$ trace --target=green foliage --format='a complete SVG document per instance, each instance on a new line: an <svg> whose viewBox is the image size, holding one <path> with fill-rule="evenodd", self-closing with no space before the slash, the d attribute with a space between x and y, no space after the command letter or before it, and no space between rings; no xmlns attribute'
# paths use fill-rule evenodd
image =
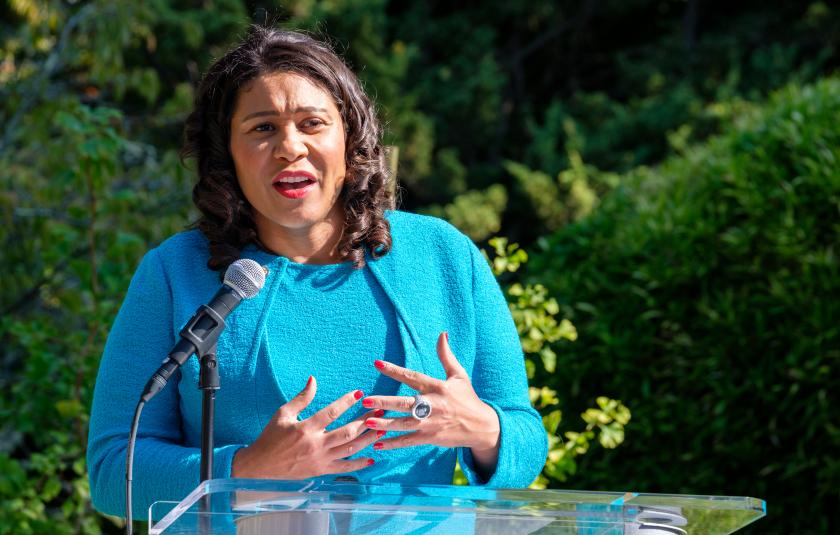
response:
<svg viewBox="0 0 840 535"><path fill-rule="evenodd" d="M534 354L539 356L544 370L550 374L556 371L556 355L549 344L562 339L573 341L577 338L576 330L569 320L564 318L558 323L556 316L560 311L556 299L547 297L547 289L541 284L525 285L515 282L507 287L506 292L508 296L510 310L518 331L525 354ZM529 260L527 253L516 244L509 244L507 238L496 237L489 240L489 244L494 248L495 257L489 262L496 277L509 273L514 273ZM529 379L534 376L534 362L529 359L526 363ZM488 253L483 252L486 258Z"/></svg>
<svg viewBox="0 0 840 535"><path fill-rule="evenodd" d="M488 244L493 248L493 258L491 259L486 251L482 251L483 256L487 259L495 276L499 277L507 273L514 273L518 271L520 267L528 261L528 254L515 243L509 243L507 238L501 237L495 237L488 240Z"/></svg>
<svg viewBox="0 0 840 535"><path fill-rule="evenodd" d="M802 88L790 85L765 103L742 109L722 134L701 145L690 146L657 168L640 168L627 175L594 214L546 239L546 249L531 260L530 273L563 299L560 309L577 325L581 338L558 353L557 367L564 372L546 378L545 385L560 392L609 392L628 402L638 426L630 427L621 456L586 457L574 485L598 488L666 489L670 492L753 495L769 501L771 520L758 531L796 531L831 532L837 526L831 512L839 497L840 473L834 460L840 445L834 412L840 390L840 331L836 321L840 314L840 264L836 255L840 230L840 154L840 80L833 78Z"/></svg>
<svg viewBox="0 0 840 535"><path fill-rule="evenodd" d="M573 325L565 317L559 324L554 316L560 311L555 298L547 298L547 289L541 284L523 286L519 283L515 283L508 288L508 294L513 300L510 305L513 317L522 340L523 350L527 353L534 353L539 354L545 371L553 374L556 370L556 356L549 343L562 339L573 340L577 339L577 332Z"/></svg>
<svg viewBox="0 0 840 535"><path fill-rule="evenodd" d="M545 172L532 170L521 164L510 161L505 162L504 167L514 177L534 208L537 215L546 229L552 231L559 229L590 214L596 207L600 196L618 183L618 174L601 172L592 166L586 165L582 160L579 152L571 149L568 153L570 168L560 172L556 180L552 180Z"/></svg>
<svg viewBox="0 0 840 535"><path fill-rule="evenodd" d="M548 458L543 472L531 486L531 488L546 488L552 479L564 483L577 473L578 465L578 458L588 452L592 441L596 438L601 446L608 449L614 449L624 441L624 426L628 424L631 416L629 409L619 401L600 396L596 398L597 408L588 408L581 416L587 426L580 432L570 431L563 433L564 440L557 434L562 415L560 409L554 408L558 403L555 390L545 387L538 389L531 386L530 393L532 403L545 414L543 418L544 426L548 434L549 448Z"/></svg>
<svg viewBox="0 0 840 535"><path fill-rule="evenodd" d="M476 241L481 241L498 232L501 227L501 215L507 203L507 194L503 185L495 184L483 191L469 191L455 197L452 203L442 206L433 205L423 210L424 213L446 219Z"/></svg>
<svg viewBox="0 0 840 535"><path fill-rule="evenodd" d="M73 101L46 103L32 110L44 124L54 125L54 132L33 131L25 149L3 155L4 164L14 172L4 179L2 202L13 222L0 236L4 244L4 260L10 263L9 273L18 285L4 289L2 305L4 320L0 326L6 372L0 403L0 418L5 436L0 454L5 469L0 484L2 533L42 533L50 528L61 533L99 533L99 521L91 513L84 457L90 399L103 342L128 280L150 237L160 239L155 233L173 231L184 213L163 216L155 205L165 201L168 195L186 196L184 178L175 158L128 167L124 160L139 147L122 136L120 112L104 107L92 109ZM137 185L147 173L153 173L159 182L149 191L150 184ZM138 219L156 224L130 231Z"/></svg>
<svg viewBox="0 0 840 535"><path fill-rule="evenodd" d="M76 437L67 433L53 432L49 438L50 445L20 463L4 454L0 454L0 496L4 497L0 505L0 516L3 520L0 533L43 533L48 532L61 534L86 533L100 533L97 516L91 514L89 502L89 490L83 452ZM86 410L81 404L73 403L72 411L62 410L61 401L54 408L69 421L79 418ZM52 505L59 503L61 508Z"/></svg>
<svg viewBox="0 0 840 535"><path fill-rule="evenodd" d="M549 448L548 457L542 473L530 486L535 489L545 489L552 481L565 482L577 471L577 458L588 452L591 441L597 438L602 447L614 449L624 441L624 426L630 421L630 410L619 401L600 396L595 400L599 408L588 408L581 416L587 426L580 432L567 431L563 434L565 442L558 433L562 417L557 391L547 387L530 386L529 391L530 401L543 415L543 424L546 431ZM526 370L532 382L538 368L537 357L543 371L550 375L555 373L556 355L549 344L562 340L573 341L577 339L577 331L568 319L563 319L558 323L559 306L554 298L548 298L546 288L540 284L523 286L514 282L506 288L510 308L526 358ZM510 244L506 238L496 237L489 240L489 244L494 250L493 258L483 251L495 275L499 277L517 272L528 260L528 254L516 244ZM456 469L454 484L466 484L466 478L460 470Z"/></svg>
<svg viewBox="0 0 840 535"><path fill-rule="evenodd" d="M584 164L580 151L583 141L573 120L563 115L559 107L552 105L547 113L551 120L560 123L566 136L565 148L567 168L560 170L556 181L543 171L535 171L522 164L511 161L504 162L505 169L513 176L533 207L543 226L550 231L558 230L571 222L576 221L588 215L597 207L598 198L618 184L618 174L603 172L591 165ZM550 150L545 144L545 139L552 137L555 133L553 128L545 135L532 125L531 129L537 139L531 147L542 153ZM549 168L554 168L554 161L544 157Z"/></svg>
<svg viewBox="0 0 840 535"><path fill-rule="evenodd" d="M555 298L548 298L546 288L540 284L523 286L518 283L513 283L507 289L510 310L522 342L523 351L528 354L538 354L546 371L553 374L555 370L556 356L549 343L562 339L573 341L577 338L577 333L573 325L565 318L558 324L555 316L560 312ZM498 276L506 272L516 272L527 260L527 253L515 244L508 244L507 239L498 237L490 240L489 244L495 248L495 256L491 263L494 273ZM534 369L533 362L527 361L529 377L533 377Z"/></svg>
<svg viewBox="0 0 840 535"><path fill-rule="evenodd" d="M186 220L185 202L190 186L173 150L159 149L129 135L133 121L119 107L119 99L137 98L147 106L163 94L156 72L127 64L128 50L149 39L153 16L140 2L90 3L72 12L62 4L17 2L14 9L30 23L13 35L4 34L6 59L2 91L7 98L1 110L7 127L0 142L0 164L7 172L0 175L0 240L7 283L0 290L0 344L3 348L3 371L0 386L0 533L96 533L116 527L91 510L84 455L87 436L88 410L102 346L132 271L148 245L181 228ZM70 72L78 94L66 89ZM134 26L120 23L127 18L138 22Z"/></svg>

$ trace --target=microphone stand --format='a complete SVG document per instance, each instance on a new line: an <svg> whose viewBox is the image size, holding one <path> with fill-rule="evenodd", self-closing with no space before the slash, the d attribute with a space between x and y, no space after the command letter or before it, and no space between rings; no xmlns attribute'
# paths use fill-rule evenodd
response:
<svg viewBox="0 0 840 535"><path fill-rule="evenodd" d="M130 431L126 453L126 487L125 491L126 521L125 534L132 535L132 499L133 457L141 410L145 404L165 387L170 377L191 355L196 354L200 362L199 389L203 390L200 483L212 479L213 467L213 434L215 392L219 389L219 379L216 341L225 326L225 319L243 299L255 296L263 287L267 270L251 259L240 259L230 265L225 273L224 286L218 291L209 305L202 305L180 332L181 339L146 384L137 406ZM205 514L208 523L202 522L201 533L210 533L209 514ZM210 501L208 496L202 503L202 512L209 511Z"/></svg>
<svg viewBox="0 0 840 535"><path fill-rule="evenodd" d="M216 355L216 343L204 355L200 356L200 370L198 388L203 392L202 407L201 455L200 472L200 482L212 479L213 467L214 430L215 404L215 396L220 387L220 380Z"/></svg>
<svg viewBox="0 0 840 535"><path fill-rule="evenodd" d="M200 483L212 479L213 467L215 400L216 391L220 388L220 379L218 367L216 344L214 343L204 355L200 355L200 370L198 387L202 392L202 419L201 442ZM200 524L200 533L206 534L212 533L210 506L211 497L208 493L202 499L200 506L201 519Z"/></svg>

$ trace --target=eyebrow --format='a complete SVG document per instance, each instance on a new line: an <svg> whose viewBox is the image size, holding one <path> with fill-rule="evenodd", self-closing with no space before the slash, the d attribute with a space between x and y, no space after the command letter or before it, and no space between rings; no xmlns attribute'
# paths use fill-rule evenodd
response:
<svg viewBox="0 0 840 535"><path fill-rule="evenodd" d="M271 110L266 110L264 111L259 111L251 113L245 116L241 121L244 122L254 118L266 116L276 116L281 114L277 111ZM310 113L315 112L328 113L328 109L322 108L309 106L307 107L299 107L293 110L292 109L292 113L309 112Z"/></svg>

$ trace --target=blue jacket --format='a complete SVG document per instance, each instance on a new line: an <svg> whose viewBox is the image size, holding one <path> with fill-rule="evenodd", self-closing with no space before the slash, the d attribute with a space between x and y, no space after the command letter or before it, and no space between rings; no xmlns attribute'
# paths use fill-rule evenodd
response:
<svg viewBox="0 0 840 535"><path fill-rule="evenodd" d="M453 352L470 375L478 396L495 409L502 424L499 457L495 473L485 482L475 471L469 448L452 449L424 446L377 452L377 470L353 473L362 482L386 482L413 485L450 483L457 457L471 484L498 488L525 487L540 473L547 453L546 438L539 415L530 405L522 351L514 324L503 295L485 259L470 239L442 220L400 212L388 212L394 246L386 256L366 264L393 304L407 367L444 380L446 376L434 349L439 332L448 331ZM99 511L123 516L126 443L134 409L145 383L175 343L178 332L200 305L207 302L220 286L219 273L205 267L209 254L206 240L198 230L177 234L146 254L136 272L108 338L98 374L92 409L87 457L93 504ZM222 388L216 400L214 478L229 478L234 452L254 441L277 408L287 401L287 393L280 392L272 369L271 334L264 329L271 296L286 259L249 247L241 254L270 267L265 287L256 297L245 301L230 315L217 347ZM158 500L181 500L199 484L201 409L197 359L191 358L163 391L144 407L135 448L133 493L135 517L144 518L150 504ZM401 385L396 395L414 395L407 386Z"/></svg>

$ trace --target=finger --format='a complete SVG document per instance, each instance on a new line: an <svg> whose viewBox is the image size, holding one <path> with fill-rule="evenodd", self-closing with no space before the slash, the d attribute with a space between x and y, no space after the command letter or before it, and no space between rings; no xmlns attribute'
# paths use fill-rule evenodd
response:
<svg viewBox="0 0 840 535"><path fill-rule="evenodd" d="M361 390L356 390L347 393L334 401L316 413L306 421L316 426L320 429L323 429L336 420L360 399L365 395Z"/></svg>
<svg viewBox="0 0 840 535"><path fill-rule="evenodd" d="M414 389L421 392L428 392L439 388L443 383L439 380L413 370L380 360L374 360L375 367L383 374L409 386Z"/></svg>
<svg viewBox="0 0 840 535"><path fill-rule="evenodd" d="M385 435L386 431L382 430L376 431L372 430L361 435L349 442L336 446L328 451L329 458L333 459L337 459L349 457L355 454L375 442L380 438Z"/></svg>
<svg viewBox="0 0 840 535"><path fill-rule="evenodd" d="M374 445L374 449L378 451L383 450L388 450L415 446L429 444L428 439L422 432L418 431L396 437L375 442Z"/></svg>
<svg viewBox="0 0 840 535"><path fill-rule="evenodd" d="M313 400L317 390L317 382L313 376L310 376L304 389L278 410L278 415L281 419L288 420L296 420L298 416Z"/></svg>
<svg viewBox="0 0 840 535"><path fill-rule="evenodd" d="M412 417L390 418L383 418L373 417L365 420L365 426L370 429L392 431L415 431L421 424L423 422Z"/></svg>
<svg viewBox="0 0 840 535"><path fill-rule="evenodd" d="M359 459L345 460L337 460L330 463L323 474L334 474L358 471L374 464L374 460L370 458L357 458Z"/></svg>
<svg viewBox="0 0 840 535"><path fill-rule="evenodd" d="M437 353L448 378L455 376L467 376L465 369L461 366L450 347L448 337L448 332L444 331L440 335L437 342Z"/></svg>
<svg viewBox="0 0 840 535"><path fill-rule="evenodd" d="M415 402L414 397L398 396L368 396L362 402L363 406L367 408L374 408L400 412L410 412Z"/></svg>
<svg viewBox="0 0 840 535"><path fill-rule="evenodd" d="M326 433L324 439L324 447L329 449L341 445L351 442L368 429L365 425L365 420L374 417L382 417L385 411L381 409L369 411L361 417L341 427Z"/></svg>

